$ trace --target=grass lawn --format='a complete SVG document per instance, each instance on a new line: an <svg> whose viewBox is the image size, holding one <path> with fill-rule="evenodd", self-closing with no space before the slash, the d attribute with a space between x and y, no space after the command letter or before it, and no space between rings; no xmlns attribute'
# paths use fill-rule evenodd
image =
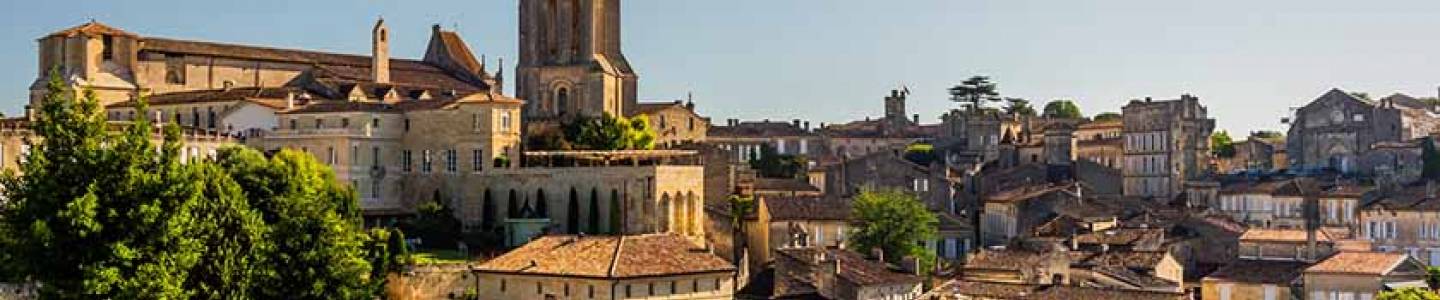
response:
<svg viewBox="0 0 1440 300"><path fill-rule="evenodd" d="M470 262L470 258L467 254L451 249L417 249L410 253L414 263L419 265L442 264L465 264Z"/></svg>

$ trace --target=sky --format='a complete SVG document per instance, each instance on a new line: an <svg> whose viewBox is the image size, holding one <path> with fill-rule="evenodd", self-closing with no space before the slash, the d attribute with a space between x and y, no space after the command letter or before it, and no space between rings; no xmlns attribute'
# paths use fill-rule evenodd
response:
<svg viewBox="0 0 1440 300"><path fill-rule="evenodd" d="M692 94L699 112L721 125L726 118L786 120L801 118L817 123L835 123L883 115L882 98L900 85L910 88L909 111L929 124L954 106L945 89L973 75L991 76L1004 96L1030 99L1037 107L1053 99L1076 99L1085 115L1117 110L1131 98L1173 99L1188 93L1199 97L1219 126L1233 133L1285 129L1280 119L1333 87L1380 96L1401 92L1420 97L1440 94L1440 1L1230 0L1191 1L1117 0L894 0L631 0L623 3L623 49L640 76L640 100L675 100ZM97 1L11 1L0 17L0 66L0 98L0 111L12 115L21 112L37 69L36 38L92 19L142 35L362 54L369 54L369 31L376 18L384 17L391 30L392 57L422 57L432 23L459 31L477 55L485 55L493 72L499 58L507 58L506 74L513 74L517 48L517 0L395 0Z"/></svg>

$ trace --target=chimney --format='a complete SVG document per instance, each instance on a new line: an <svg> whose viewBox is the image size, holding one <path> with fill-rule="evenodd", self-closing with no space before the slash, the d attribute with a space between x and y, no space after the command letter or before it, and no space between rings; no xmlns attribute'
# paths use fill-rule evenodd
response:
<svg viewBox="0 0 1440 300"><path fill-rule="evenodd" d="M801 121L798 119L793 119L792 121L792 125L797 128L801 127Z"/></svg>
<svg viewBox="0 0 1440 300"><path fill-rule="evenodd" d="M30 105L25 105L24 108L25 118L29 121L35 121L35 109Z"/></svg>
<svg viewBox="0 0 1440 300"><path fill-rule="evenodd" d="M293 109L295 106L295 94L294 92L290 92L286 94L286 109Z"/></svg>
<svg viewBox="0 0 1440 300"><path fill-rule="evenodd" d="M914 114L912 115L913 123L914 123L918 125L920 122L920 115L918 114Z"/></svg>
<svg viewBox="0 0 1440 300"><path fill-rule="evenodd" d="M804 130L809 131L810 129L810 123L809 121L805 121L803 125L804 125L803 128Z"/></svg>
<svg viewBox="0 0 1440 300"><path fill-rule="evenodd" d="M389 74L390 68L389 63L390 61L388 47L388 29L385 25L383 18L380 18L372 31L372 62L371 66L372 72L372 80L376 83L390 83L390 78Z"/></svg>

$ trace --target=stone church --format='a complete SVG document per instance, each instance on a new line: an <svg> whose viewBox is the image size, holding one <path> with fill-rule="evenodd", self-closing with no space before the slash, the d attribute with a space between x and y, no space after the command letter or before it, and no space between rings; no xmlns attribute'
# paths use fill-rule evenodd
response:
<svg viewBox="0 0 1440 300"><path fill-rule="evenodd" d="M524 110L526 119L535 121L560 117L609 115L616 116L628 116L635 112L637 101L636 95L637 75L621 51L620 0L521 0L519 32L520 61L517 70L517 97L528 100Z"/></svg>
<svg viewBox="0 0 1440 300"><path fill-rule="evenodd" d="M438 200L451 206L469 230L502 232L512 247L543 233L633 234L676 233L698 241L704 236L703 168L695 151L523 151L521 145L524 122L576 115L624 114L635 108L635 75L619 50L619 0L525 0L521 2L520 98L503 94L503 71L491 72L456 32L433 26L423 58L417 59L392 58L389 48L392 32L382 19L371 28L371 54L358 55L151 37L92 22L46 35L39 40L40 75L32 86L32 105L39 105L50 70L56 70L73 87L95 90L112 121L125 121L143 117L177 124L264 151L291 149L308 153L334 169L337 179L354 188L368 222L377 223L412 214L419 203ZM206 157L216 146L186 151L194 157ZM145 112L136 110L141 96L150 104ZM7 138L3 149L20 147Z"/></svg>

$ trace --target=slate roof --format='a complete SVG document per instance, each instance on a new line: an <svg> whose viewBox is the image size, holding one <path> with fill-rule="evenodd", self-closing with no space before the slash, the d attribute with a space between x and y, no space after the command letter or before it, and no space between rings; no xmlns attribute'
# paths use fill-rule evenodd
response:
<svg viewBox="0 0 1440 300"><path fill-rule="evenodd" d="M284 100L289 93L296 91L296 89L279 87L266 88L258 87L247 87L242 88L184 91L152 95L147 97L147 104L156 105L241 101L248 101L276 109L285 108L286 104ZM132 100L111 105L111 107L133 107L136 103Z"/></svg>
<svg viewBox="0 0 1440 300"><path fill-rule="evenodd" d="M475 268L476 272L596 278L629 278L724 272L733 272L735 267L719 257L694 245L685 237L669 234L649 234L626 236L581 236L559 235L541 237Z"/></svg>
<svg viewBox="0 0 1440 300"><path fill-rule="evenodd" d="M1373 252L1340 252L1315 264L1304 270L1305 273L1355 274L1366 275L1384 275L1409 259L1408 255L1401 253Z"/></svg>
<svg viewBox="0 0 1440 300"><path fill-rule="evenodd" d="M1164 242L1165 233L1165 229L1161 228L1113 228L1108 230L1077 235L1074 237L1074 241L1080 244L1095 245L1105 245L1144 246L1158 246Z"/></svg>
<svg viewBox="0 0 1440 300"><path fill-rule="evenodd" d="M817 197L764 197L764 206L773 221L825 220L830 221L845 221L851 218L851 202L840 199Z"/></svg>

